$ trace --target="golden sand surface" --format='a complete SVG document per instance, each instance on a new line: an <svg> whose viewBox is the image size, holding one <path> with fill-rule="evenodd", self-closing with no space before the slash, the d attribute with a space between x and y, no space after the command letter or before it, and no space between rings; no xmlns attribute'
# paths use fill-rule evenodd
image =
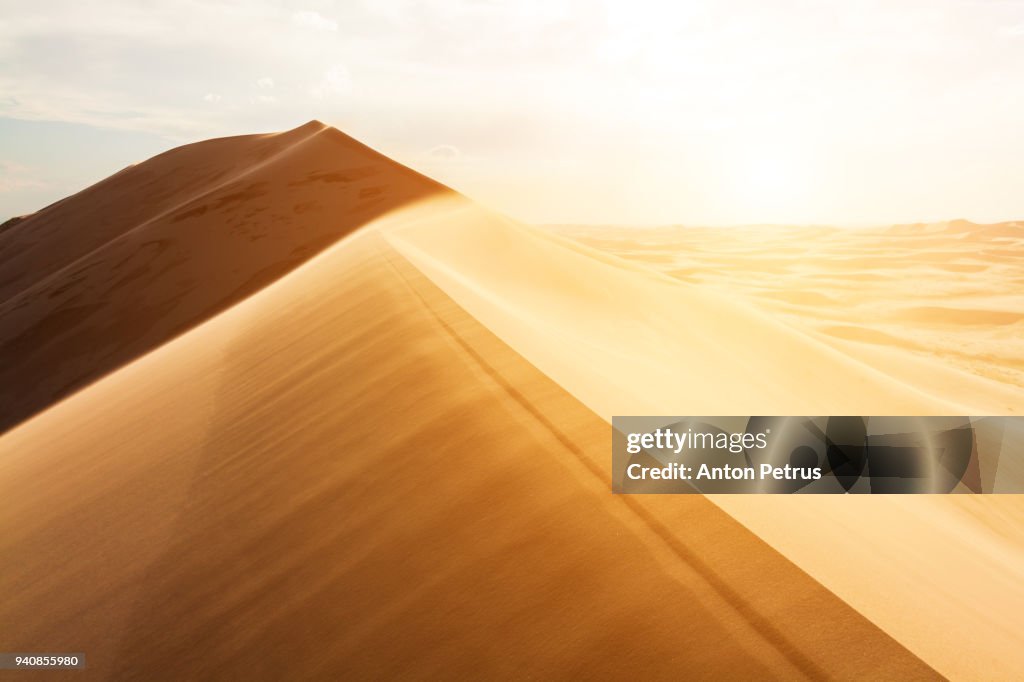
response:
<svg viewBox="0 0 1024 682"><path fill-rule="evenodd" d="M1 231L0 416L12 427L0 439L0 650L83 651L93 679L589 677L610 678L1013 679L1024 669L1024 510L1019 497L613 496L609 489L611 414L1020 414L1022 400L1018 228L1010 224L973 231L961 224L854 232L817 228L719 230L531 227L496 214L314 122L284 134L202 142L155 157ZM1023 477L1012 466L999 474L1007 486Z"/></svg>
<svg viewBox="0 0 1024 682"><path fill-rule="evenodd" d="M981 226L958 220L937 224L848 229L820 227L751 226L724 228L624 228L554 227L555 231L617 256L643 264L678 279L751 301L775 316L851 351L861 346L895 347L1016 386L1024 385L1024 296L1024 221Z"/></svg>
<svg viewBox="0 0 1024 682"><path fill-rule="evenodd" d="M18 558L0 566L0 582L12 589L0 608L6 650L45 645L87 651L93 675L124 679L179 678L183 669L200 678L631 676L676 679L681 671L712 677L855 677L882 670L888 677L923 678L935 675L908 651L700 496L685 498L686 526L672 528L641 500L609 495L610 478L604 466L610 427L476 323L373 233L340 245L251 299L32 420L0 440L4 555ZM34 482L45 478L45 506Z"/></svg>
<svg viewBox="0 0 1024 682"><path fill-rule="evenodd" d="M924 352L899 344L859 343L822 332L804 317L797 321L740 290L754 279L744 270L746 255L733 256L734 281L713 285L679 280L638 261L613 255L615 240L627 239L626 229L547 230L521 226L481 208L448 203L451 216L387 230L389 241L471 314L607 421L613 414L702 414L1015 415L1024 407L1024 386L1008 374L979 371L974 362L936 347ZM930 496L845 497L713 496L720 507L947 676L963 679L1012 678L1024 669L1024 505L1018 494L973 498ZM995 344L1006 357L1020 357L1024 340L1001 326L978 328L979 343ZM897 281L880 298L915 308L915 296L930 289L919 273ZM997 475L996 489L1020 490L1024 468L1019 458L1009 457ZM886 240L869 231L840 235L863 250L885 251ZM837 298L836 313L869 329L871 314L854 317L856 309ZM663 517L684 525L675 497L657 501ZM739 234L705 229L701 248L713 253L716 233L727 244ZM664 259L688 257L678 243L665 239ZM972 273L961 273L947 286L970 290ZM1005 295L1003 305L1024 312L1024 300ZM799 292L802 277L772 280ZM936 241L935 230L923 229L923 249ZM997 281L990 289L1009 292L1013 286ZM990 228L998 233L1016 233L1017 226ZM1005 262L996 271L1013 280ZM909 334L939 334L927 328ZM647 252L656 250L648 233ZM819 267L831 271L828 258Z"/></svg>

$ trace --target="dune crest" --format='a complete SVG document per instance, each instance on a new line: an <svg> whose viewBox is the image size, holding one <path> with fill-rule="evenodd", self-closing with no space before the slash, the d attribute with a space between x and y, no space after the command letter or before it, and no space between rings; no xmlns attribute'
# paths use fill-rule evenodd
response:
<svg viewBox="0 0 1024 682"><path fill-rule="evenodd" d="M217 139L179 147L123 171L16 224L0 236L0 432L112 370L247 297L374 217L414 200L451 190L381 155L335 129L315 121L285 133Z"/></svg>

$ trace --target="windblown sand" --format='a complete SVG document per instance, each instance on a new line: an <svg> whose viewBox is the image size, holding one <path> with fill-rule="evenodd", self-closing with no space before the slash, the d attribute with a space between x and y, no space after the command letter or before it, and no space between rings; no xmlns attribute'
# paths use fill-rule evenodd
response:
<svg viewBox="0 0 1024 682"><path fill-rule="evenodd" d="M152 159L0 232L0 253L34 252L2 264L3 417L19 425L0 437L0 650L83 651L96 679L464 678L501 677L914 679L919 678L1006 679L1024 672L1024 507L1017 496L896 498L611 496L608 417L617 414L1018 414L1021 406L1021 228L911 227L881 231L544 229L524 226L490 212L316 123L287 133L199 143L167 169ZM54 250L74 215L81 240Z"/></svg>

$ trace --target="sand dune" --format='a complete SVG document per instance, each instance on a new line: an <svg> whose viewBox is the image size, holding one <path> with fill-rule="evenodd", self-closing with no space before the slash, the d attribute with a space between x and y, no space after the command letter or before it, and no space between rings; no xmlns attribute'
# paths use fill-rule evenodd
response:
<svg viewBox="0 0 1024 682"><path fill-rule="evenodd" d="M447 191L444 187L383 157L336 130L315 121L287 133L219 139L178 148L123 171L32 216L0 234L0 359L0 432L65 395L248 296L368 220L410 200Z"/></svg>
<svg viewBox="0 0 1024 682"><path fill-rule="evenodd" d="M584 676L677 679L679 675L756 678L862 677L870 672L903 679L931 677L930 668L701 497L685 500L688 529L672 531L631 499L611 496L604 466L609 427L457 307L372 232L339 246L242 304L0 438L2 553L18 560L0 565L0 580L12 595L0 605L0 621L20 625L0 630L0 648L71 648L88 652L93 675L121 679L216 678ZM42 489L24 484L43 476L53 482Z"/></svg>
<svg viewBox="0 0 1024 682"><path fill-rule="evenodd" d="M774 317L832 344L832 337L913 349L942 367L954 367L1017 387L1024 385L1024 347L1020 287L1024 279L1024 223L977 225L962 220L933 225L914 225L877 229L840 230L827 228L719 229L686 228L630 229L559 228L557 232L625 259L640 262L676 278L759 306ZM1012 247L997 255L990 253L996 243ZM858 353L858 346L841 346L844 353ZM949 383L939 383L936 390L948 394Z"/></svg>
<svg viewBox="0 0 1024 682"><path fill-rule="evenodd" d="M960 223L872 232L870 240L823 228L737 232L550 230L515 224L318 125L246 142L228 171L244 175L200 198L170 179L189 176L185 157L162 170L167 197L152 217L130 214L117 227L47 259L38 254L38 278L5 263L1 276L19 288L3 307L3 332L33 330L46 343L15 345L5 336L5 358L25 356L16 369L1 369L26 390L53 373L62 381L121 368L0 437L0 649L84 650L95 679L481 677L1009 679L1024 671L1024 512L1017 496L877 498L643 496L610 495L608 418L613 414L1017 414L1023 385L970 342L1011 357L1021 349L1012 323L957 325L946 345L934 346L930 319L905 320L906 331L872 317L887 305L898 321L900 309L936 307L924 300L948 286L962 292L1005 284L1017 266L998 253L981 279L965 269L906 284L907 268L932 273L934 264L964 264L950 240L989 243L1018 234L1005 226L976 234ZM138 232L183 241L185 256L173 276L154 267L132 280L110 276ZM115 177L47 210L110 211L142 190ZM35 394L22 416L52 404L55 381ZM136 317L154 326L138 335L110 325ZM29 227L47 211L0 234L29 241ZM996 287L989 310L1021 310ZM383 198L365 208L357 196L372 183ZM268 232L250 249L247 238L214 233ZM217 259L238 263L238 273L218 274ZM88 299L97 307L69 317L66 310ZM147 296L183 304L161 311ZM96 264L73 277L79 261Z"/></svg>

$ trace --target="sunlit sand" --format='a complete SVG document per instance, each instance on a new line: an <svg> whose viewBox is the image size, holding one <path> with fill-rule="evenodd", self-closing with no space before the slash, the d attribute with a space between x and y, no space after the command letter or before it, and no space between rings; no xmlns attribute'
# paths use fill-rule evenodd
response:
<svg viewBox="0 0 1024 682"><path fill-rule="evenodd" d="M88 651L91 675L117 678L174 678L172 661L206 677L350 677L877 678L1011 678L1024 668L1024 507L1017 496L952 497L611 496L609 418L615 414L1018 414L1024 402L1023 226L950 224L850 231L824 228L653 229L526 226L491 211L315 123L288 133L207 142L177 151L173 174L158 156L1 232L3 357L3 415L11 429L0 437L0 553L0 581L9 596L0 603L0 648ZM69 221L97 222L105 227L65 233Z"/></svg>

